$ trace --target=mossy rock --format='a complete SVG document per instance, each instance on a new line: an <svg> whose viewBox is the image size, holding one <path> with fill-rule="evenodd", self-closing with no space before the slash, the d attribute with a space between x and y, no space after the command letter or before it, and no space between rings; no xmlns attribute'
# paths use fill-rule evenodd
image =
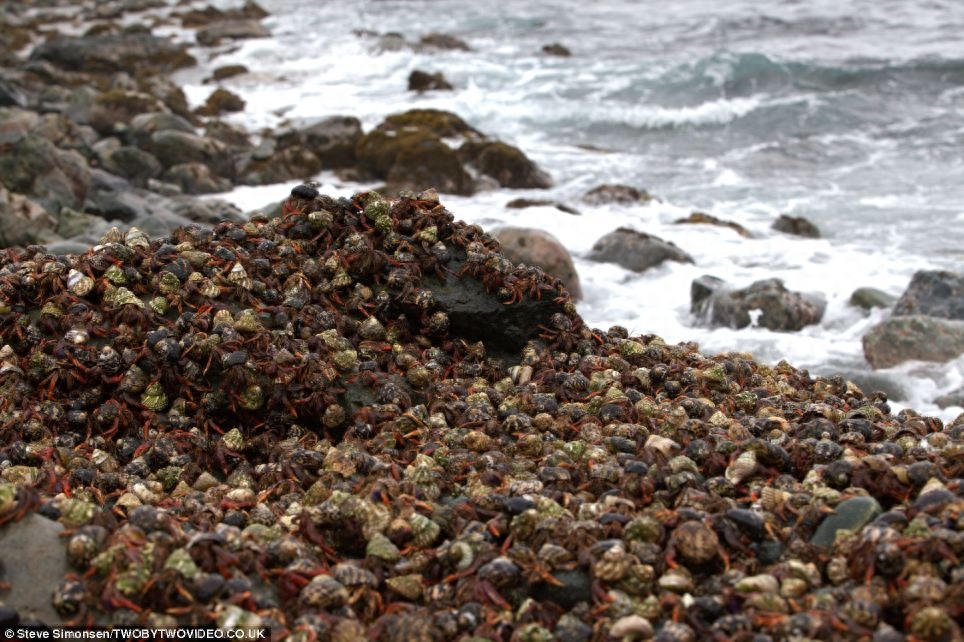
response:
<svg viewBox="0 0 964 642"><path fill-rule="evenodd" d="M552 181L548 174L541 169L518 148L500 141L467 141L460 147L458 154L462 161L476 167L479 172L495 179L501 187L516 188L547 188L552 186Z"/></svg>
<svg viewBox="0 0 964 642"><path fill-rule="evenodd" d="M249 71L247 67L241 64L233 64L229 65L225 65L214 69L212 73L212 79L218 81L244 74Z"/></svg>
<svg viewBox="0 0 964 642"><path fill-rule="evenodd" d="M463 168L455 152L439 140L432 138L426 138L400 150L387 177L390 190L407 189L418 191L433 187L440 192L467 195L473 193L473 180Z"/></svg>
<svg viewBox="0 0 964 642"><path fill-rule="evenodd" d="M196 113L203 116L216 116L222 113L229 112L238 112L243 111L246 103L240 96L224 88L218 88L210 94L204 105L196 110Z"/></svg>
<svg viewBox="0 0 964 642"><path fill-rule="evenodd" d="M413 126L396 131L381 129L374 130L363 136L358 142L355 149L355 153L362 168L373 176L380 179L386 179L394 166L399 155L408 148L414 147L426 141L441 142L439 138L429 130L421 127Z"/></svg>
<svg viewBox="0 0 964 642"><path fill-rule="evenodd" d="M409 127L416 127L427 130L440 138L453 137L482 137L482 133L472 127L456 114L442 110L432 109L415 109L387 116L377 129L386 130L398 130Z"/></svg>
<svg viewBox="0 0 964 642"><path fill-rule="evenodd" d="M167 111L164 103L156 97L147 93L118 89L103 93L96 97L90 111L89 120L90 125L101 134L108 134L113 132L118 124L128 125L136 115L151 112L158 112Z"/></svg>

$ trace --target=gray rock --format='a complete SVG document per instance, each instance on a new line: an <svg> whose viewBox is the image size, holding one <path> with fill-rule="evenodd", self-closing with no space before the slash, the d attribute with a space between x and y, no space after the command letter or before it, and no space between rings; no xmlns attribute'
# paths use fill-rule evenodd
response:
<svg viewBox="0 0 964 642"><path fill-rule="evenodd" d="M224 192L230 190L232 185L229 180L212 174L209 168L204 164L195 162L177 164L171 167L163 174L162 179L179 186L184 194L204 194Z"/></svg>
<svg viewBox="0 0 964 642"><path fill-rule="evenodd" d="M181 131L167 129L153 132L147 148L160 162L164 167L169 168L179 164L195 162L207 165L211 172L219 176L230 177L234 175L234 162L226 145L216 140Z"/></svg>
<svg viewBox="0 0 964 642"><path fill-rule="evenodd" d="M862 287L855 290L852 294L848 302L852 306L868 310L875 308L889 308L897 301L897 297L875 288L871 287Z"/></svg>
<svg viewBox="0 0 964 642"><path fill-rule="evenodd" d="M360 121L356 118L351 116L332 116L302 129L300 133L308 149L318 157L325 168L334 168L345 167L356 163L355 148L363 134Z"/></svg>
<svg viewBox="0 0 964 642"><path fill-rule="evenodd" d="M756 325L776 331L794 331L819 322L825 310L825 301L815 296L787 290L780 279L767 279L758 281L745 288L737 290L732 289L721 279L706 275L693 281L691 288L691 312L698 318L714 327L744 328L750 326L753 321L751 311L760 310Z"/></svg>
<svg viewBox="0 0 964 642"><path fill-rule="evenodd" d="M578 300L582 298L580 282L570 254L558 239L546 231L534 228L505 227L493 231L492 235L501 243L503 255L514 263L523 263L541 268L547 273L562 280L573 299Z"/></svg>
<svg viewBox="0 0 964 642"><path fill-rule="evenodd" d="M90 179L90 171L84 158L78 152L59 149L42 135L30 132L8 146L0 156L0 182L12 191L31 197L47 210L55 214L64 206L80 208L84 200Z"/></svg>
<svg viewBox="0 0 964 642"><path fill-rule="evenodd" d="M196 32L197 42L207 47L218 44L223 39L232 40L267 37L271 35L270 31L257 20L226 20L210 24Z"/></svg>
<svg viewBox="0 0 964 642"><path fill-rule="evenodd" d="M137 70L142 73L164 73L196 64L196 60L188 54L186 45L155 37L147 33L123 33L90 37L76 37L58 36L37 46L30 54L30 60L47 61L65 70L103 73Z"/></svg>
<svg viewBox="0 0 964 642"><path fill-rule="evenodd" d="M510 305L499 302L498 298L487 292L483 283L473 278L460 278L456 276L465 261L465 252L459 249L451 261L445 281L435 276L425 278L423 287L431 289L438 305L449 317L451 334L473 341L482 341L486 348L486 354L512 362L518 362L520 351L529 340L537 337L540 331L539 326L551 326L551 317L557 313L564 313L563 306L550 297L534 298L527 296Z"/></svg>
<svg viewBox="0 0 964 642"><path fill-rule="evenodd" d="M36 513L31 513L22 519L0 527L0 567L3 581L9 583L12 590L4 592L4 602L17 611L21 619L35 619L51 626L62 624L61 618L53 608L51 599L54 591L69 571L66 554L65 539L61 537L63 526Z"/></svg>
<svg viewBox="0 0 964 642"><path fill-rule="evenodd" d="M127 134L133 144L139 147L149 145L153 134L159 131L168 130L180 131L189 134L195 134L195 129L191 123L181 116L165 112L152 112L138 115L131 120Z"/></svg>
<svg viewBox="0 0 964 642"><path fill-rule="evenodd" d="M645 190L641 190L627 185L617 184L604 184L596 187L585 193L582 198L583 202L592 205L615 204L624 205L650 201L653 197Z"/></svg>
<svg viewBox="0 0 964 642"><path fill-rule="evenodd" d="M674 244L651 235L628 228L620 228L598 239L587 258L599 262L612 262L632 271L641 272L659 265L668 260L686 263L694 263L692 257Z"/></svg>
<svg viewBox="0 0 964 642"><path fill-rule="evenodd" d="M894 306L893 315L897 316L910 315L923 315L947 319L964 320L964 276L947 271L923 270L915 273L905 291Z"/></svg>
<svg viewBox="0 0 964 642"><path fill-rule="evenodd" d="M163 169L159 161L151 154L137 147L122 144L115 138L108 138L100 141L93 146L102 167L109 172L125 178L137 187L146 187L148 179L160 175Z"/></svg>
<svg viewBox="0 0 964 642"><path fill-rule="evenodd" d="M863 348L866 359L875 368L889 368L909 360L944 362L954 358L964 352L964 321L946 319L917 315L910 316L893 316L871 329L863 338Z"/></svg>
<svg viewBox="0 0 964 642"><path fill-rule="evenodd" d="M523 209L531 207L535 207L546 206L553 207L563 212L574 215L580 215L579 211L572 207L560 202L547 199L539 199L517 198L506 203L505 207L508 209Z"/></svg>
<svg viewBox="0 0 964 642"><path fill-rule="evenodd" d="M0 247L14 246L18 245L23 246L47 242L56 238L55 231L57 221L50 213L37 203L23 195L10 192L0 184Z"/></svg>
<svg viewBox="0 0 964 642"><path fill-rule="evenodd" d="M838 531L845 530L857 531L871 521L882 512L881 506L874 497L864 496L858 496L842 501L835 507L834 512L824 519L811 539L811 544L823 548L830 548L833 544Z"/></svg>
<svg viewBox="0 0 964 642"><path fill-rule="evenodd" d="M778 219L772 224L771 228L778 231L788 234L810 238L821 238L821 235L818 227L804 217L795 217L787 215L780 215Z"/></svg>
<svg viewBox="0 0 964 642"><path fill-rule="evenodd" d="M964 388L960 388L949 393L937 397L934 401L935 404L942 409L953 406L957 406L964 407Z"/></svg>
<svg viewBox="0 0 964 642"><path fill-rule="evenodd" d="M244 184L255 185L270 184L298 179L305 180L310 179L322 170L322 164L316 155L309 150L300 146L292 147L276 152L266 158L261 158L275 146L263 140L261 145L252 152L248 159L241 161L240 182Z"/></svg>

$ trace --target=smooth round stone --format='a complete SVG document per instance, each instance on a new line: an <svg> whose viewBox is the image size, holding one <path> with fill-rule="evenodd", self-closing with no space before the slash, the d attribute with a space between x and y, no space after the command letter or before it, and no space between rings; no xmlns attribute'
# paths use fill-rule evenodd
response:
<svg viewBox="0 0 964 642"><path fill-rule="evenodd" d="M849 498L838 504L833 514L827 516L820 525L811 540L811 544L819 547L828 548L833 545L837 532L844 529L855 531L869 523L882 512L882 508L875 498L867 496Z"/></svg>

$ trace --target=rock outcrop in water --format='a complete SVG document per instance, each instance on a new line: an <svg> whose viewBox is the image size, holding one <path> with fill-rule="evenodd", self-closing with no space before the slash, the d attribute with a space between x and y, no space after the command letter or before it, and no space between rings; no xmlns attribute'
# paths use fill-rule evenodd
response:
<svg viewBox="0 0 964 642"><path fill-rule="evenodd" d="M558 281L535 270L513 268L483 231L456 221L431 192L387 201L371 192L336 201L303 184L285 201L282 218L181 229L161 240L116 230L82 255L56 257L37 247L0 254L0 550L26 527L56 533L58 520L70 535L46 554L72 571L39 579L0 570L12 593L44 582L47 609L0 606L9 621L54 610L63 621L144 625L269 626L275 639L465 640L748 639L913 639L946 642L960 638L964 416L948 426L908 410L893 416L884 398L839 379L815 379L785 363L766 367L739 353L703 356L694 344L668 345L658 337L586 328Z"/></svg>

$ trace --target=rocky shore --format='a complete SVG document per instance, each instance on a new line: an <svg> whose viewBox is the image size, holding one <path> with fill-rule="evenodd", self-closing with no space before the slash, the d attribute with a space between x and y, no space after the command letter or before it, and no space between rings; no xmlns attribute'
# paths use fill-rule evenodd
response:
<svg viewBox="0 0 964 642"><path fill-rule="evenodd" d="M432 190L387 201L372 191L336 201L302 184L285 201L281 218L184 228L153 242L137 230L113 230L82 255L56 256L39 247L7 251L0 260L0 387L0 544L4 559L4 622L176 625L270 626L275 639L359 640L590 640L801 639L960 640L964 542L964 424L890 411L884 394L868 395L845 380L814 378L788 364L767 367L740 353L703 356L694 345L585 327L559 280L503 259L497 242L476 227L456 222Z"/></svg>
<svg viewBox="0 0 964 642"><path fill-rule="evenodd" d="M214 69L207 103L192 110L170 73L195 63L196 53L267 35L264 10L251 1L230 10L161 0L120 0L77 7L56 1L4 4L0 15L0 261L0 625L268 626L274 639L523 641L688 640L960 640L964 598L964 415L948 423L907 410L892 414L887 397L839 377L817 378L784 362L769 367L740 352L702 355L697 345L588 327L573 307L581 287L570 256L550 234L530 229L484 230L456 221L434 191L466 195L494 186L541 189L553 180L519 149L480 132L455 114L436 110L399 111L366 133L351 114L252 134L220 119L245 103L220 83L247 70L228 65ZM948 360L962 353L962 279L952 273L922 271L898 301L874 291L855 293L854 304L894 311L863 340L868 363L884 368L913 359ZM769 279L738 288L708 274L692 282L692 317L709 325L793 331L820 321L826 302ZM324 170L381 187L338 200L300 184L273 209L249 217L226 202L198 196L246 186L309 179ZM694 262L684 247L623 227L599 238L588 257L641 273L666 261ZM463 48L469 45L442 33L420 38L365 33L382 47ZM603 185L584 194L584 204L645 202L653 197L628 185ZM783 216L773 227L789 235L820 235L808 221ZM750 238L742 226L697 212L679 224L718 225ZM561 216L580 216L576 208L552 201L516 199L508 207L554 206ZM438 74L413 77L411 91L439 91L449 84ZM173 26L193 34L190 43L154 35Z"/></svg>

